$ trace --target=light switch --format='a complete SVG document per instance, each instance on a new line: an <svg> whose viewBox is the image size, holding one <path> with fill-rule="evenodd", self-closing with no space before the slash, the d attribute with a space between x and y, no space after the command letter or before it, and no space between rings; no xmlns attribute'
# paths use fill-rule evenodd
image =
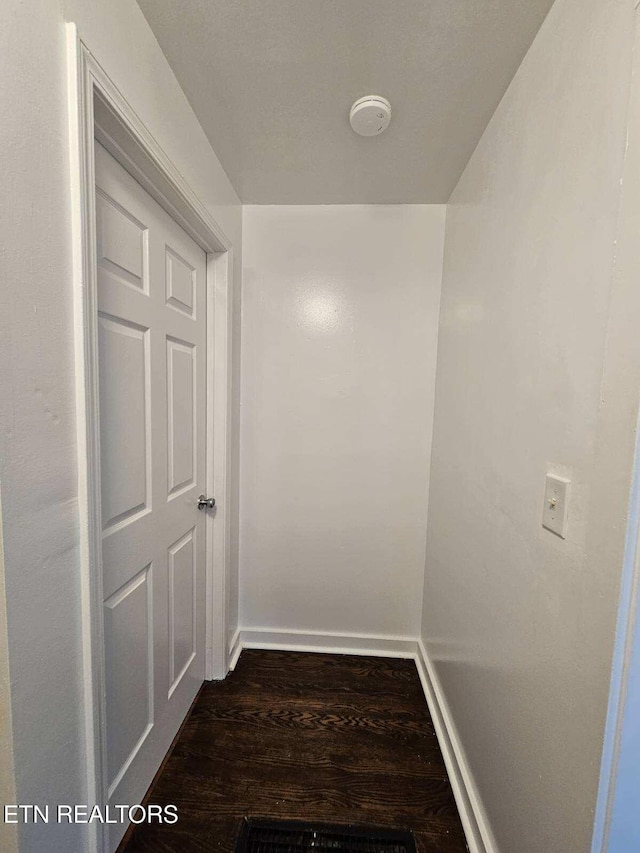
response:
<svg viewBox="0 0 640 853"><path fill-rule="evenodd" d="M562 538L566 538L566 534L568 511L568 501L570 481L557 475L547 474L546 481L542 525Z"/></svg>

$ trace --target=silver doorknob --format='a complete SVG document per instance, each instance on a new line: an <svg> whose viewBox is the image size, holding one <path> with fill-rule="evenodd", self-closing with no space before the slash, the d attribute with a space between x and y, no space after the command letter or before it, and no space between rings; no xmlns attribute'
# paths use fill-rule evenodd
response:
<svg viewBox="0 0 640 853"><path fill-rule="evenodd" d="M201 510L208 508L211 509L215 507L215 498L208 498L204 495L200 495L198 501L198 509Z"/></svg>

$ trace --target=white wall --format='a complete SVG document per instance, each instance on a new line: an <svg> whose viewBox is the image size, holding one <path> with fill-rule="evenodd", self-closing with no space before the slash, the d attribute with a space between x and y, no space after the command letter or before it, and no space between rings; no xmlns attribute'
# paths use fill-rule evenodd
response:
<svg viewBox="0 0 640 853"><path fill-rule="evenodd" d="M243 210L243 308L240 626L325 633L416 636L419 628L424 562L428 463L431 431L444 219L443 206L245 206Z"/></svg>
<svg viewBox="0 0 640 853"><path fill-rule="evenodd" d="M557 0L462 177L448 207L429 507L423 633L501 853L583 853L589 849L605 716L639 389L613 394L614 403L625 403L612 417L603 382L609 319L613 259L625 139L633 28L632 0ZM545 476L550 469L573 480L568 535L564 541L540 527Z"/></svg>
<svg viewBox="0 0 640 853"><path fill-rule="evenodd" d="M5 573L17 796L19 803L82 803L86 801L81 665L74 385L72 285L64 19L77 21L80 34L235 244L239 260L241 223L239 202L134 0L26 0L0 4L2 98L0 132L4 182L0 226L0 365L0 476L3 486ZM85 853L83 828L40 824L21 829L21 853ZM236 262L234 285L239 299L240 262Z"/></svg>

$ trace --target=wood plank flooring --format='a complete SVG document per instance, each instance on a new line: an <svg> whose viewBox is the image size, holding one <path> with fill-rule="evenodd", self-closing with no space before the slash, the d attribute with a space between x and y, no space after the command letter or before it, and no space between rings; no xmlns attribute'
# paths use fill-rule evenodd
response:
<svg viewBox="0 0 640 853"><path fill-rule="evenodd" d="M270 651L243 651L235 671L222 683L206 683L151 793L149 803L178 805L179 822L174 825L143 825L136 827L123 849L128 853L231 853L244 815L303 820L364 823L413 829L418 853L465 853L467 847L446 771L413 661L380 658Z"/></svg>

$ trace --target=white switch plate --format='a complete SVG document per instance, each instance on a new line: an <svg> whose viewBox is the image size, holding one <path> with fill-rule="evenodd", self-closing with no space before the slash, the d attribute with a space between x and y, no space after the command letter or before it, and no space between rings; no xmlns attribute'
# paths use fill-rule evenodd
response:
<svg viewBox="0 0 640 853"><path fill-rule="evenodd" d="M564 478L547 473L545 489L542 525L562 538L566 538L566 534L568 511L568 502L570 481Z"/></svg>

